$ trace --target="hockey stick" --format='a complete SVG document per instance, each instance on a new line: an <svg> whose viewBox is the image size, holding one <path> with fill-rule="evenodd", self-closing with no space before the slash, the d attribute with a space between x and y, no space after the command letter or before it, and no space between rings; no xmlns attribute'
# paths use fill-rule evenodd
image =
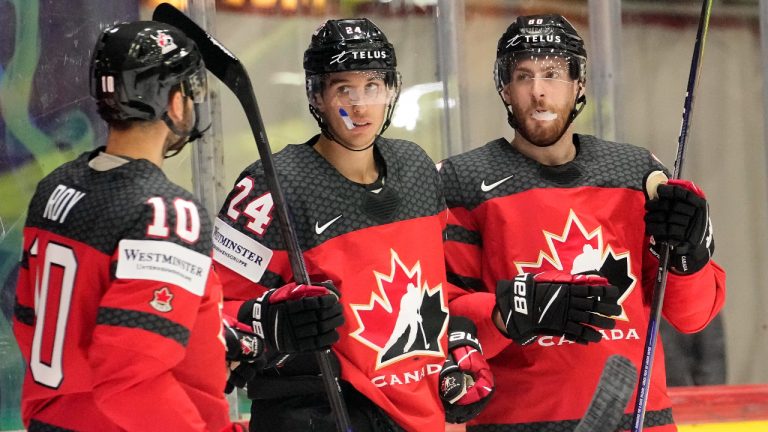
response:
<svg viewBox="0 0 768 432"><path fill-rule="evenodd" d="M644 349L636 399L631 428L632 432L642 431L646 405L647 404L653 360L656 347L661 314L667 279L670 254L670 246L666 243L662 243L658 271L652 295L651 312L649 320ZM681 174L689 128L692 119L693 99L698 77L711 14L712 0L704 0L702 6L697 32L684 102L684 106L675 162L672 175L672 179L679 179ZM647 181L646 189L650 197L655 196L659 181Z"/></svg>
<svg viewBox="0 0 768 432"><path fill-rule="evenodd" d="M618 355L612 355L607 360L589 406L583 418L577 425L573 432L612 432L616 430L622 417L633 391L637 377L637 372L633 364L625 357Z"/></svg>
<svg viewBox="0 0 768 432"><path fill-rule="evenodd" d="M202 54L206 68L224 83L237 97L246 115L258 148L268 187L271 192L281 229L281 233L288 252L290 264L296 283L305 285L310 282L296 233L289 217L287 206L274 165L269 144L260 112L248 73L237 57L182 12L168 3L163 3L157 6L153 14L153 20L173 25L195 41ZM326 392L335 417L339 432L351 431L349 417L342 396L340 386L331 366L330 350L325 350L316 354Z"/></svg>
<svg viewBox="0 0 768 432"><path fill-rule="evenodd" d="M427 341L425 333L423 326L423 324L420 320L419 322L419 326L421 330L422 335L424 344L425 345L425 349L429 349L430 348L430 344Z"/></svg>

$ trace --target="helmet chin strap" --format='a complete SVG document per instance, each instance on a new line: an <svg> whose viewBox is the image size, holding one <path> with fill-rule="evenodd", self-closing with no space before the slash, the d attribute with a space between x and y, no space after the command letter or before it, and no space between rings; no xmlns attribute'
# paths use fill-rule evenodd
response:
<svg viewBox="0 0 768 432"><path fill-rule="evenodd" d="M180 130L174 123L172 119L168 115L167 110L161 117L161 118L170 131L181 138L168 147L168 149L174 149L169 154L167 151L163 158L167 159L175 156L179 154L187 144L202 137L205 132L211 128L211 123L202 130L199 130L198 126L199 118L199 103L193 103L194 115L194 122L192 126L189 130L185 131Z"/></svg>
<svg viewBox="0 0 768 432"><path fill-rule="evenodd" d="M547 147L559 141L568 129L573 121L583 109L586 104L586 96L583 94L579 94L576 98L568 119L561 131L555 139L541 146L542 147ZM533 140L525 133L524 129L515 116L510 104L504 101L500 91L499 93L507 110L507 116L508 122L513 129L528 141L535 144Z"/></svg>
<svg viewBox="0 0 768 432"><path fill-rule="evenodd" d="M375 144L376 138L380 135L377 135L369 145L361 149L357 149L350 147L342 142L342 141L336 138L324 122L322 127L321 125L321 130L324 136L330 140L336 143L346 149L350 151L356 152L360 152L365 151L371 148Z"/></svg>

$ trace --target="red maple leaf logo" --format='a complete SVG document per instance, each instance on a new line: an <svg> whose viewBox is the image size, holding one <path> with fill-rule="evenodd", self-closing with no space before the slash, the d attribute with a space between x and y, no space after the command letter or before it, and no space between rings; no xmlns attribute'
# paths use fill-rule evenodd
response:
<svg viewBox="0 0 768 432"><path fill-rule="evenodd" d="M404 264L395 251L391 249L391 262L389 275L374 271L378 289L371 293L369 304L349 304L360 327L349 335L378 352L377 369L411 355L423 355L444 356L441 346L436 339L443 333L447 324L447 318L441 329L436 330L437 335L424 333L425 324L421 322L421 316L419 311L418 331L424 343L418 346L424 349L404 350L403 355L388 356L387 360L382 359L392 348L393 343L399 334L393 336L401 310L401 305L406 294L423 302L427 299L437 299L441 304L440 309L447 315L447 309L443 300L442 283L430 289L426 282L421 280L421 266L418 260L410 269Z"/></svg>
<svg viewBox="0 0 768 432"><path fill-rule="evenodd" d="M168 34L162 31L158 31L155 36L149 36L157 42L157 46L161 48L161 53L165 54L177 48L177 46L174 41L172 37Z"/></svg>
<svg viewBox="0 0 768 432"><path fill-rule="evenodd" d="M562 233L557 234L546 231L542 231L548 246L548 251L540 250L537 259L529 262L523 261L515 261L517 273L538 273L544 271L556 270L573 274L589 271L600 271L605 274L604 264L609 261L613 267L624 264L626 271L626 288L617 302L620 306L636 286L637 278L632 272L630 264L630 252L626 251L619 253L615 252L612 245L604 243L602 229L599 225L590 232L571 208ZM628 320L626 313L622 307L622 313L617 319Z"/></svg>
<svg viewBox="0 0 768 432"><path fill-rule="evenodd" d="M172 298L173 298L173 294L169 291L167 287L164 287L159 290L154 292L154 300L158 302L165 303L169 303Z"/></svg>

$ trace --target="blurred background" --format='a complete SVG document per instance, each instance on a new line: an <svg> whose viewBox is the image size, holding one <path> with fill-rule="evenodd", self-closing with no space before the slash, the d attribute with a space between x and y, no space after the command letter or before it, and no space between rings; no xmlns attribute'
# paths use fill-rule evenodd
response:
<svg viewBox="0 0 768 432"><path fill-rule="evenodd" d="M685 92L701 2L696 0L190 0L175 2L240 58L250 74L273 152L288 144L304 142L318 130L308 111L301 58L313 31L328 18L367 16L381 27L395 47L404 87L387 136L411 140L420 144L435 161L479 146L500 136L513 137L502 103L494 88L492 72L498 38L518 14L558 13L567 17L586 41L589 57L588 104L576 121L577 131L647 147L671 168L674 160ZM716 259L728 273L728 299L720 319L698 337L681 336L668 328L664 330L671 383L684 386L728 384L735 392L768 382L764 359L768 357L768 282L763 266L768 260L768 234L766 122L768 38L768 0L715 0L697 93L683 175L701 185L710 200L716 240ZM149 18L157 0L0 0L0 316L0 430L20 430L19 399L24 365L11 332L15 283L26 208L38 180L62 163L105 142L106 130L89 95L88 68L94 41L102 29L118 21ZM165 169L170 178L196 194L214 214L241 170L258 157L248 123L235 97L225 87L214 84L209 108L215 123L207 137L166 162ZM758 392L750 397L768 413L768 396Z"/></svg>

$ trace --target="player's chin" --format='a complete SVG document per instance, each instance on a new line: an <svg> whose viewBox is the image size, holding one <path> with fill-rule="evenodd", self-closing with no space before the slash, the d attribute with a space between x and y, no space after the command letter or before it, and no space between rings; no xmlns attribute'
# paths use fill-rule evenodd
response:
<svg viewBox="0 0 768 432"><path fill-rule="evenodd" d="M340 134L340 138L344 140L348 145L349 147L363 149L367 147L372 143L376 136L376 131L372 125L367 125L362 127L356 127L352 130L347 130Z"/></svg>
<svg viewBox="0 0 768 432"><path fill-rule="evenodd" d="M525 135L530 139L532 144L541 147L547 147L553 145L561 135L564 125L560 119L549 121L545 121L530 119L527 120L524 126Z"/></svg>
<svg viewBox="0 0 768 432"><path fill-rule="evenodd" d="M557 140L559 136L559 131L555 131L550 128L528 128L525 134L532 144L538 147L548 147L554 144Z"/></svg>

